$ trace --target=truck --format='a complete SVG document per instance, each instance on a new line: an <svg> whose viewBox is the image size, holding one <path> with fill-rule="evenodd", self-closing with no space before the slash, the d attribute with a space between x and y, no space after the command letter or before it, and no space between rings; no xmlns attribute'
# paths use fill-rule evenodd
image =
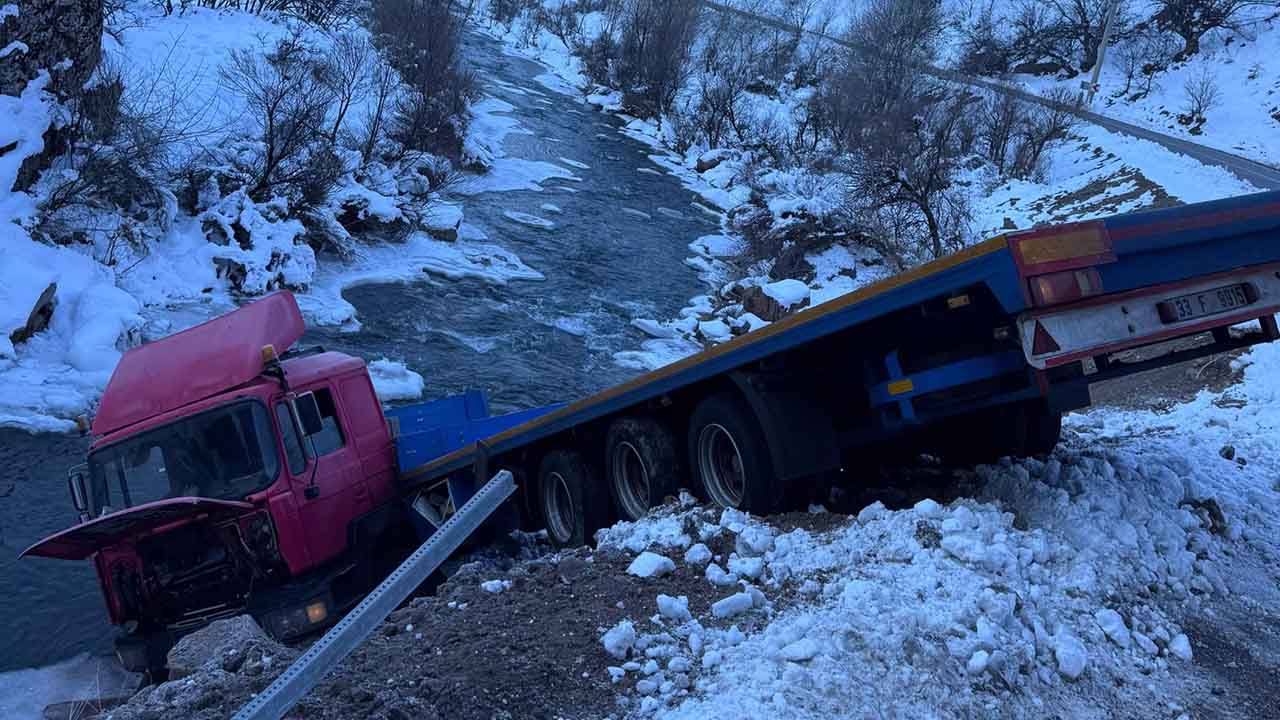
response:
<svg viewBox="0 0 1280 720"><path fill-rule="evenodd" d="M1059 440L1062 413L1089 405L1091 384L1276 339L1280 299L1280 193L1272 192L1008 233L901 273L575 402L494 415L480 391L389 409L381 407L362 359L298 345L305 325L293 296L281 291L183 332L128 350L115 370L93 418L87 462L67 474L78 523L31 546L23 555L72 560L92 559L111 622L120 628L116 651L126 668L162 672L165 652L177 638L220 618L249 612L277 639L293 639L334 622L424 535L428 537L495 472L510 470L519 488L499 528L544 529L555 546L580 546L611 521L637 519L683 486L713 504L763 515L805 501L833 482L858 483L857 468L897 448L964 464L1049 452Z"/></svg>

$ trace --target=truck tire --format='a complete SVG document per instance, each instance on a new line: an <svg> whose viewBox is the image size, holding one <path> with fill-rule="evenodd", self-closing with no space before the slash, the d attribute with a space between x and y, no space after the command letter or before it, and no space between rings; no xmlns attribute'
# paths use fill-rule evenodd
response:
<svg viewBox="0 0 1280 720"><path fill-rule="evenodd" d="M680 469L674 436L664 424L652 418L624 417L614 421L607 434L605 446L609 488L620 519L633 521L643 517L650 508L660 505L666 496L674 494L678 486Z"/></svg>
<svg viewBox="0 0 1280 720"><path fill-rule="evenodd" d="M539 466L538 479L538 506L550 540L556 547L578 547L586 544L597 530L608 521L608 496L586 459L580 452L557 450L545 456Z"/></svg>
<svg viewBox="0 0 1280 720"><path fill-rule="evenodd" d="M759 514L774 512L781 506L783 487L774 470L766 439L750 407L737 394L723 393L706 398L695 409L691 417L688 438L690 466L699 491L716 504Z"/></svg>

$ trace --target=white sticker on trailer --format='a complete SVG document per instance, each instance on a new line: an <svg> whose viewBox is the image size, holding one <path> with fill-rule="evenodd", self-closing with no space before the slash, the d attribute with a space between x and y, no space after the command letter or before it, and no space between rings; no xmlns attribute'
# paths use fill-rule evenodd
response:
<svg viewBox="0 0 1280 720"><path fill-rule="evenodd" d="M1257 299L1248 305L1221 313L1222 318L1247 313L1263 314L1276 311L1280 302L1280 273L1268 270L1243 273L1109 303L1036 316L1027 312L1018 319L1018 326L1023 349L1030 365L1043 369L1056 359L1096 349L1100 352L1105 348L1124 343L1136 345L1157 341L1153 336L1190 328L1212 320L1216 315L1201 316L1174 323L1162 322L1157 304L1170 299L1209 291L1241 283L1250 283L1258 293ZM1055 350L1041 354L1033 354L1037 322L1059 347Z"/></svg>

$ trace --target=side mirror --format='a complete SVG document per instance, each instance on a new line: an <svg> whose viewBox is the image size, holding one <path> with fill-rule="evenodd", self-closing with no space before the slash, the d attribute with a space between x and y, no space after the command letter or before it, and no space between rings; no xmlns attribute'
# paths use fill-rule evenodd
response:
<svg viewBox="0 0 1280 720"><path fill-rule="evenodd" d="M322 416L318 402L313 391L298 395L294 403L301 430L304 436L313 436L322 432L324 428Z"/></svg>
<svg viewBox="0 0 1280 720"><path fill-rule="evenodd" d="M84 518L88 512L88 497L85 482L85 475L87 471L87 464L81 464L68 470L67 480L73 504L78 513Z"/></svg>

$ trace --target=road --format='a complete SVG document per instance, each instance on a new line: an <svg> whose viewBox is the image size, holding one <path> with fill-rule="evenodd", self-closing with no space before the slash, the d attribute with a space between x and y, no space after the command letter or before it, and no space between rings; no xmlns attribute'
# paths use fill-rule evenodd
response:
<svg viewBox="0 0 1280 720"><path fill-rule="evenodd" d="M1085 121L1114 132L1157 143L1171 151L1191 157L1205 164L1221 167L1262 190L1280 189L1280 169L1237 155L1205 146L1101 115L1076 106L1056 102L1042 96L990 80L931 66L919 66L920 71L937 78L1012 96L1024 101L1055 109L1063 110ZM800 28L777 19L763 16L710 0L701 0L706 7L752 20L773 28L792 33L801 32L852 50L866 52L879 52L873 45L855 43L825 34Z"/></svg>

